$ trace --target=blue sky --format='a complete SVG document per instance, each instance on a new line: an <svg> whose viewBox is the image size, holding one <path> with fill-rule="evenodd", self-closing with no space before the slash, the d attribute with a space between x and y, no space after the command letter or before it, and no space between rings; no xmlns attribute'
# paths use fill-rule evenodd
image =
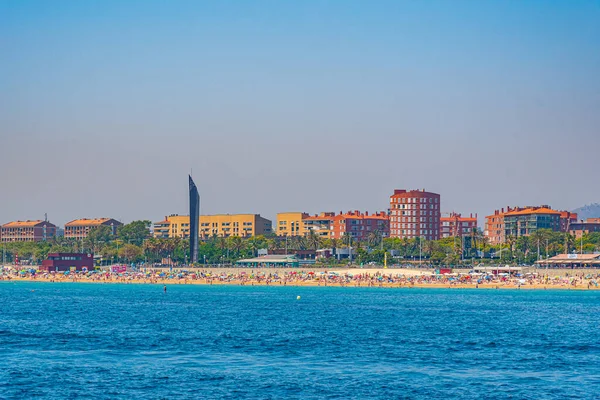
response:
<svg viewBox="0 0 600 400"><path fill-rule="evenodd" d="M61 224L73 218L108 216L128 221L139 218L158 220L169 213L186 213L186 174L192 169L200 191L202 213L253 212L272 218L280 211L386 210L393 188L422 188L442 194L442 210L484 215L502 206L544 204L569 209L600 200L598 153L600 142L600 1L252 1L0 1L0 139L2 198L0 205L0 224L15 219L37 219L47 212L52 222Z"/></svg>

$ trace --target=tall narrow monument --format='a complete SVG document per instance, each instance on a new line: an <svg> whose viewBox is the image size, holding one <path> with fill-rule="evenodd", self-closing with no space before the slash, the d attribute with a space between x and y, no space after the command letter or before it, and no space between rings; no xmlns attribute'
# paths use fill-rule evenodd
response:
<svg viewBox="0 0 600 400"><path fill-rule="evenodd" d="M199 222L199 208L200 202L198 190L191 176L189 176L189 204L190 226L190 263L194 264L198 262L199 228L198 226Z"/></svg>

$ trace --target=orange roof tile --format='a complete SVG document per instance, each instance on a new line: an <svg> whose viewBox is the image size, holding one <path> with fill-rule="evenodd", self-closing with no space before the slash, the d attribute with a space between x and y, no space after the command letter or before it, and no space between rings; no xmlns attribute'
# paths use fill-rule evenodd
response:
<svg viewBox="0 0 600 400"><path fill-rule="evenodd" d="M44 222L46 222L42 220L29 220L25 221L13 221L6 224L2 225L3 228L20 227L34 227Z"/></svg>
<svg viewBox="0 0 600 400"><path fill-rule="evenodd" d="M82 219L77 219L67 223L65 226L95 226L100 225L106 222L111 220L111 218L104 218L88 219L84 218Z"/></svg>
<svg viewBox="0 0 600 400"><path fill-rule="evenodd" d="M536 209L530 208L528 208L523 210L510 212L503 214L506 216L516 216L520 215L539 214L546 214L558 215L562 214L558 211L553 210L548 208L540 208Z"/></svg>

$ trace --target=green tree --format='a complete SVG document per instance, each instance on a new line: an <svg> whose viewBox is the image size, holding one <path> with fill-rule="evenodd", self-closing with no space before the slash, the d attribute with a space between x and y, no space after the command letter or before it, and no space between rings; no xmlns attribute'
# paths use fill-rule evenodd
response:
<svg viewBox="0 0 600 400"><path fill-rule="evenodd" d="M135 261L141 257L142 251L141 247L136 245L127 243L122 247L119 250L119 257L126 260L131 263Z"/></svg>
<svg viewBox="0 0 600 400"><path fill-rule="evenodd" d="M94 253L99 252L103 244L107 244L114 239L110 226L101 225L90 229L87 235L83 242L84 246L84 249Z"/></svg>
<svg viewBox="0 0 600 400"><path fill-rule="evenodd" d="M306 238L307 245L308 247L316 252L320 247L322 244L322 239L314 230L310 230L307 235Z"/></svg>
<svg viewBox="0 0 600 400"><path fill-rule="evenodd" d="M139 246L143 244L144 240L150 238L150 228L152 224L150 220L139 220L137 221L132 221L131 223L119 226L117 231L118 237L128 243L134 244Z"/></svg>

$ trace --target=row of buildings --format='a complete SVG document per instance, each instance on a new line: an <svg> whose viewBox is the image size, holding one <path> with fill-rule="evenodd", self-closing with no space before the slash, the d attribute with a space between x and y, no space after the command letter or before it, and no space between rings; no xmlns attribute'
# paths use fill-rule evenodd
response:
<svg viewBox="0 0 600 400"><path fill-rule="evenodd" d="M358 211L338 212L324 212L314 215L304 212L278 212L274 227L272 221L257 214L199 215L198 234L200 240L215 236L224 237L234 236L245 237L273 234L284 237L306 236L313 232L323 239L340 239L349 236L356 240L366 240L370 237L415 238L419 237L429 240L436 240L441 238L471 236L478 228L477 214L462 215L454 212L442 215L441 210L441 198L439 194L423 190L396 190L389 196L389 210L372 213ZM504 243L512 237L528 236L540 229L574 233L578 238L585 233L600 232L600 218L577 221L577 213L553 210L548 205L536 206L503 208L486 217L483 234L492 245ZM43 241L54 237L60 232L55 225L45 220L30 221L14 221L1 226L0 237L1 242L22 241ZM173 214L153 224L152 235L157 238L190 238L190 216ZM91 229L100 226L109 226L113 235L122 223L112 218L78 219L65 224L64 233L65 238L84 239Z"/></svg>
<svg viewBox="0 0 600 400"><path fill-rule="evenodd" d="M117 228L123 223L111 218L84 219L72 220L64 225L64 232L61 233L58 227L46 220L12 221L1 226L0 231L0 242L7 242L21 241L30 242L46 241L60 235L66 238L81 240L80 239L86 238L91 229L101 226L105 226L109 227L112 234L116 234Z"/></svg>
<svg viewBox="0 0 600 400"><path fill-rule="evenodd" d="M541 229L547 229L559 232L569 232L573 234L578 238L585 234L593 232L600 232L600 218L591 218L585 221L578 221L578 217L576 213L565 211L554 210L550 207L546 205L540 206L516 207L508 207L497 210L495 210L493 214L486 217L484 229L484 235L492 245L506 243L507 239L528 236Z"/></svg>

